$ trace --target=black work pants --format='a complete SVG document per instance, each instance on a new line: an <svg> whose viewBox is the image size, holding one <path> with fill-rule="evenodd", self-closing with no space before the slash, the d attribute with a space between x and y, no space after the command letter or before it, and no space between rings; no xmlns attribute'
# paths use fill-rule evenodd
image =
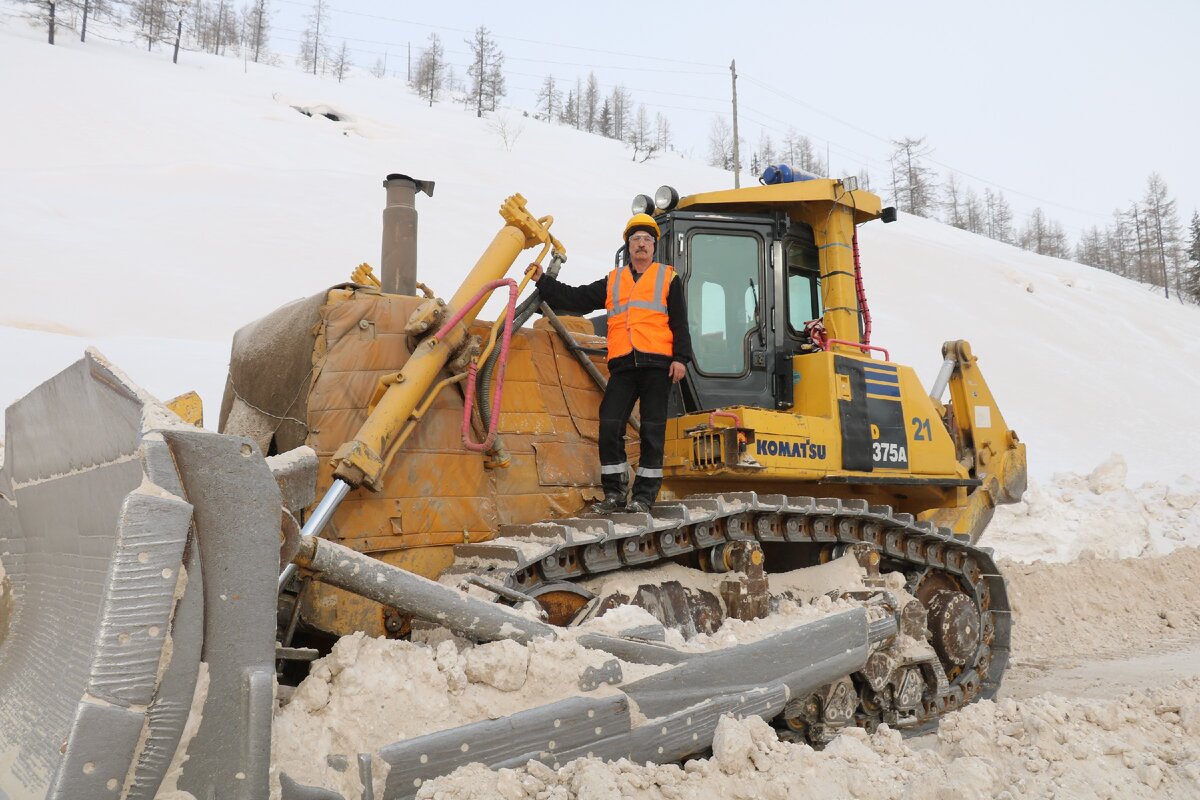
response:
<svg viewBox="0 0 1200 800"><path fill-rule="evenodd" d="M640 456L631 498L652 505L661 486L667 406L671 382L666 366L652 366L617 371L611 375L600 406L599 449L602 482L606 491L625 484L628 467L624 443L624 434L635 403L640 400Z"/></svg>

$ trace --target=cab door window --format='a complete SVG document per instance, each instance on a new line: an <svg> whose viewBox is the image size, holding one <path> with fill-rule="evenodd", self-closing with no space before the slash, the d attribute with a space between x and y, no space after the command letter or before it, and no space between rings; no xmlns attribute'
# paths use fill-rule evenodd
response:
<svg viewBox="0 0 1200 800"><path fill-rule="evenodd" d="M749 337L761 324L760 306L762 295L760 280L761 250L758 237L751 235L698 233L691 236L687 298L695 366L703 374L740 375L747 371Z"/></svg>

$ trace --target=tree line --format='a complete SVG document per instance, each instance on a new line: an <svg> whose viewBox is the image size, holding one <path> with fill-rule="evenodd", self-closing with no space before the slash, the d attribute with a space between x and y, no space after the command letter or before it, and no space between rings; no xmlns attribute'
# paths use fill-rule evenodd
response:
<svg viewBox="0 0 1200 800"><path fill-rule="evenodd" d="M1165 295L1200 303L1200 214L1194 211L1186 231L1165 181L1157 172L1148 176L1143 197L1115 210L1108 225L1087 228L1073 247L1061 223L1037 207L1019 225L1003 192L985 187L981 194L950 171L942 181L929 163L932 152L924 137L893 140L886 191L891 202L901 210L1045 255L1071 260L1161 288ZM176 62L181 47L277 64L280 58L269 47L273 13L269 0L246 0L239 10L233 0L22 0L28 15L46 25L50 45L61 28L77 32L86 41L88 19L106 18L130 24L151 51L157 45L173 45ZM665 115L656 112L653 122L644 103L635 104L631 92L620 83L604 93L593 71L584 78L576 76L573 82L546 75L537 94L533 117L627 143L635 160L645 161L673 147L671 124ZM480 25L466 41L471 59L464 82L456 75L437 33L431 33L424 49L406 67L409 84L431 106L452 91L479 117L494 111L506 93L503 52L486 27ZM305 71L344 80L353 66L345 40L336 50L330 44L330 11L326 0L314 0L295 61ZM754 176L771 164L786 163L817 176L828 174L830 166L811 139L791 128L779 143L764 130L749 154L749 169ZM709 132L707 163L727 171L734 168L733 135L725 116L715 115ZM387 74L386 55L369 70L378 78ZM508 148L520 131L507 128L500 132ZM871 189L871 175L864 169L858 173L859 185Z"/></svg>
<svg viewBox="0 0 1200 800"><path fill-rule="evenodd" d="M923 137L895 140L889 163L891 170L890 197L900 210L923 217L936 218L950 225L1011 244L1036 253L1065 259L1101 269L1162 289L1165 295L1200 303L1200 222L1194 212L1190 232L1183 231L1176 204L1163 177L1155 172L1148 176L1142 198L1114 211L1109 225L1086 228L1072 247L1061 223L1036 206L1019 225L1003 193L985 188L982 197L969 186L965 188L953 171L942 182L927 161L932 151Z"/></svg>
<svg viewBox="0 0 1200 800"><path fill-rule="evenodd" d="M234 54L258 62L277 63L269 47L273 11L268 0L247 0L239 10L233 0L24 0L28 15L47 26L49 44L55 44L55 36L65 29L78 33L81 41L86 41L88 20L106 19L131 27L138 39L144 41L148 51L162 44L173 48L173 60L177 62L181 49L209 52L220 55Z"/></svg>

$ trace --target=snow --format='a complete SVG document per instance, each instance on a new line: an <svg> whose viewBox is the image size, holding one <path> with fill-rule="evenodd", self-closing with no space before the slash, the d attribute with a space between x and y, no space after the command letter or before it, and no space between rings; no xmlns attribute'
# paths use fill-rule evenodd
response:
<svg viewBox="0 0 1200 800"><path fill-rule="evenodd" d="M1200 392L1200 312L1124 279L903 215L896 225L870 224L860 231L866 280L877 343L932 383L943 340L968 339L1005 417L1029 446L1031 487L1022 503L999 508L985 541L1003 558L1018 621L1006 695L951 716L931 742L903 743L894 732L852 733L822 752L780 742L754 720L723 722L712 758L662 768L579 760L556 771L540 765L496 772L471 767L422 787L422 796L479 797L765 797L1190 796L1200 784L1200 619L1194 578L1200 537L1200 482L1196 481L1194 399ZM279 68L188 52L176 66L166 54L63 34L52 49L0 0L0 84L10 116L0 128L0 410L95 347L156 398L199 390L209 427L215 426L233 331L288 301L344 281L359 262L378 264L383 176L398 171L438 182L434 198L420 197L420 278L448 297L501 225L496 210L506 195L521 191L536 215L551 214L570 255L563 279L581 284L605 273L632 196L666 183L688 193L729 186L729 175L674 154L639 165L619 143L502 112L521 135L507 148L494 126L449 103L428 109L399 82L356 76L342 84ZM605 659L570 642L475 647L346 638L302 686L275 722L276 768L357 797L357 783L312 754L367 752L395 740L571 694L581 670ZM754 639L781 621L730 625L687 646L705 650ZM1117 683L1104 659L1150 658L1127 689L1096 699L1080 695ZM837 608L826 599L785 606L793 625ZM332 110L341 121L299 114L294 106ZM1068 681L1064 666L1086 671Z"/></svg>

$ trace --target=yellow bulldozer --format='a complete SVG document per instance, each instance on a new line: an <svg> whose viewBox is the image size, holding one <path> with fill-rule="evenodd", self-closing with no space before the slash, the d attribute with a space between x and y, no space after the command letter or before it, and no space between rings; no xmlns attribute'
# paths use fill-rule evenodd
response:
<svg viewBox="0 0 1200 800"><path fill-rule="evenodd" d="M525 276L506 277L527 248L550 275L566 265L566 248L516 194L500 206L503 226L453 296L445 301L417 279L417 195L434 193L433 182L389 174L380 274L362 264L347 282L283 307L236 334L217 434L194 427L199 411L180 400L168 409L94 352L9 408L0 503L0 798L154 797L166 776L197 797L267 797L273 685L294 684L337 637L355 632L398 638L437 625L479 642L552 636L630 602L686 636L715 631L726 618L762 618L779 600L772 576L851 558L866 578L839 594L857 607L749 644L700 655L673 648L652 631L583 635L579 643L615 656L614 669L594 679L620 688L616 695L578 698L397 743L375 754L389 765L384 798L411 797L420 782L477 759L496 766L590 754L666 762L705 751L721 714L755 714L772 721L783 737L821 745L848 724L925 731L946 713L997 691L1007 663L1011 619L1004 580L980 538L997 504L1020 500L1026 481L1025 447L1005 422L967 342L947 341L932 389L872 340L856 226L897 214L851 180L812 178L772 167L759 186L683 196L670 187L634 199L633 212L653 214L662 231L655 260L674 265L685 286L695 357L670 397L662 493L650 513L591 514L599 492L598 409L606 381L604 322L546 306ZM662 671L637 681L621 681L620 661L658 665ZM708 581L660 580L656 566L689 567ZM476 317L497 291L508 305L493 324ZM283 778L284 798L334 796ZM373 798L370 758L361 765L365 798ZM564 732L563 718L586 720Z"/></svg>

